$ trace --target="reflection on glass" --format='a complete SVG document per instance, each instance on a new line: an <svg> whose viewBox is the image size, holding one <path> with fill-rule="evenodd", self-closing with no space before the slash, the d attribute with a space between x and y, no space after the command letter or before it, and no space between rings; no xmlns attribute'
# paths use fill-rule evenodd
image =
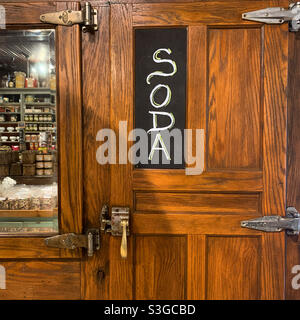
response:
<svg viewBox="0 0 300 320"><path fill-rule="evenodd" d="M56 105L55 43L55 30L0 30L0 235L54 233L58 232L57 210L58 205L57 196L58 191L57 184Z"/></svg>

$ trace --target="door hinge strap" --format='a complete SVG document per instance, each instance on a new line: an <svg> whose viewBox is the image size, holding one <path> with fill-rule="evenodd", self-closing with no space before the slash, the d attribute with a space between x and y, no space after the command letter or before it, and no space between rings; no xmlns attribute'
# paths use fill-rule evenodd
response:
<svg viewBox="0 0 300 320"><path fill-rule="evenodd" d="M66 10L55 12L42 14L39 19L44 23L54 24L67 26L71 26L75 24L80 24L84 26L82 28L83 32L90 31L97 31L98 29L97 9L94 9L89 2L86 2L80 11Z"/></svg>
<svg viewBox="0 0 300 320"><path fill-rule="evenodd" d="M44 241L46 246L51 247L65 249L70 249L72 250L78 248L86 248L88 256L93 256L94 252L95 251L100 249L100 229L88 229L87 234L80 234L70 233L58 235L51 237L45 239Z"/></svg>
<svg viewBox="0 0 300 320"><path fill-rule="evenodd" d="M300 2L290 4L288 10L280 7L274 7L248 12L242 14L242 19L247 20L259 22L269 24L282 24L285 22L289 22L289 30L293 32L299 31L300 27Z"/></svg>
<svg viewBox="0 0 300 320"><path fill-rule="evenodd" d="M286 230L288 235L298 235L300 231L300 215L298 211L293 207L288 207L286 211L286 217L278 216L271 215L244 221L241 222L241 227L258 230L266 232L278 232Z"/></svg>

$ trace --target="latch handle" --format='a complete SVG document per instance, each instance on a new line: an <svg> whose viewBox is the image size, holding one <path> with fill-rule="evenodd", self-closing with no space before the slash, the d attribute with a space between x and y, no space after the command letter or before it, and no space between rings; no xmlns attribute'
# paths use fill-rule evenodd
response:
<svg viewBox="0 0 300 320"><path fill-rule="evenodd" d="M128 251L127 246L127 236L129 236L129 217L130 211L129 207L112 207L111 212L111 217L109 217L109 213L108 206L104 205L102 208L100 221L102 233L109 233L113 236L117 236L122 237L121 241L120 252L122 258L127 258Z"/></svg>
<svg viewBox="0 0 300 320"><path fill-rule="evenodd" d="M122 237L120 251L121 257L125 259L126 257L127 259L127 230L128 222L127 220L123 220L122 219L121 224L123 230L122 233Z"/></svg>

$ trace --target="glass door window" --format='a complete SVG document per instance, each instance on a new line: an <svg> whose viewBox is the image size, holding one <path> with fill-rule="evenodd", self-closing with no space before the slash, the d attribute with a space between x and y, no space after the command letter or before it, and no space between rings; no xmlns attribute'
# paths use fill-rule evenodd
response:
<svg viewBox="0 0 300 320"><path fill-rule="evenodd" d="M58 220L57 137L56 72L55 45L55 29L34 29L32 30L0 30L0 235L18 235L58 233Z"/></svg>

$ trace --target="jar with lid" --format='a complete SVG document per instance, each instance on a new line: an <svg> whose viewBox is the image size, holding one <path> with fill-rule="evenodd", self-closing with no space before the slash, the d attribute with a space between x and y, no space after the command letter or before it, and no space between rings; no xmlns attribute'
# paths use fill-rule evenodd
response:
<svg viewBox="0 0 300 320"><path fill-rule="evenodd" d="M30 95L27 95L25 99L26 104L27 103L31 103L34 102L34 96Z"/></svg>
<svg viewBox="0 0 300 320"><path fill-rule="evenodd" d="M0 115L0 122L5 122L5 116L4 115Z"/></svg>
<svg viewBox="0 0 300 320"><path fill-rule="evenodd" d="M15 78L16 88L24 88L26 75L25 73L20 71L16 71L15 73L14 71Z"/></svg>
<svg viewBox="0 0 300 320"><path fill-rule="evenodd" d="M39 116L38 115L34 115L34 121L37 122L39 121Z"/></svg>

